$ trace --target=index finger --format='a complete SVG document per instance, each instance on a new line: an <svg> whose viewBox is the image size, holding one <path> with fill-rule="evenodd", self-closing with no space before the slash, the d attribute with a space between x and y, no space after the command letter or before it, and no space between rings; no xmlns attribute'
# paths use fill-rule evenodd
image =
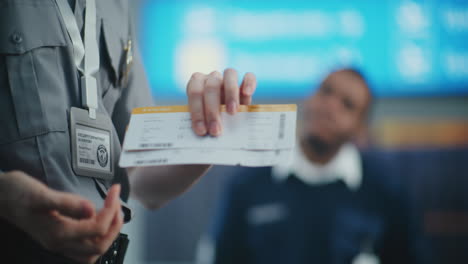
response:
<svg viewBox="0 0 468 264"><path fill-rule="evenodd" d="M91 201L87 200L80 196L75 194L66 193L53 190L48 190L46 198L42 202L41 209L50 210L57 210L61 214L68 217L78 219L82 219L89 218L93 216L95 212L95 208Z"/></svg>
<svg viewBox="0 0 468 264"><path fill-rule="evenodd" d="M221 101L222 88L223 84L223 77L220 72L213 71L208 77L205 82L204 95L204 110L206 121L210 135L215 136L219 136L222 130L221 121L221 115L220 111Z"/></svg>
<svg viewBox="0 0 468 264"><path fill-rule="evenodd" d="M106 234L111 226L114 215L120 213L121 207L119 198L120 190L120 186L113 186L109 191L106 199L104 208L101 209L96 216L89 219L80 220L72 219L67 217L59 216L59 220L63 223L62 228L61 235L66 238L72 239L77 238L83 238L97 236L102 236Z"/></svg>
<svg viewBox="0 0 468 264"><path fill-rule="evenodd" d="M203 96L205 80L206 80L206 75L199 73L194 73L191 78L187 86L188 103L189 109L191 115L192 127L193 130L197 135L202 136L206 135L207 131L204 115Z"/></svg>
<svg viewBox="0 0 468 264"><path fill-rule="evenodd" d="M227 112L231 114L235 114L237 111L240 100L239 99L240 95L240 91L238 83L237 71L231 68L229 68L224 71L224 99L223 97L225 105L226 103Z"/></svg>

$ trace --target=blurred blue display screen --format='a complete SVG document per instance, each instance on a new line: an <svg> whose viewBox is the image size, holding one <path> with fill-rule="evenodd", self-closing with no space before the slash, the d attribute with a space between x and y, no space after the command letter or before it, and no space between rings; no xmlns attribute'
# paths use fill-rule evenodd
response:
<svg viewBox="0 0 468 264"><path fill-rule="evenodd" d="M186 84L193 72L202 72L206 73L231 67L238 69L240 73L253 72L257 75L258 87L255 97L282 98L297 98L309 94L329 71L342 67L356 67L365 73L375 92L379 96L468 95L468 1L442 0L424 1L368 0L354 1L330 0L322 1L290 0L258 0L254 1L232 0L201 1L189 0L147 0L142 2L139 19L139 40L144 63L153 93L159 97L181 97L185 95Z"/></svg>

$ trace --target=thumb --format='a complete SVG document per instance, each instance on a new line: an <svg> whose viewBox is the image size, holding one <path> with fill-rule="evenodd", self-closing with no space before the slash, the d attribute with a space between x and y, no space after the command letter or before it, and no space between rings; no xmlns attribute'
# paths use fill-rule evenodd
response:
<svg viewBox="0 0 468 264"><path fill-rule="evenodd" d="M105 201L104 206L108 208L112 207L113 204L118 203L119 203L119 197L121 189L121 188L120 184L114 184L109 190Z"/></svg>
<svg viewBox="0 0 468 264"><path fill-rule="evenodd" d="M95 213L94 205L90 201L85 199L78 195L62 192L51 190L44 204L44 209L49 210L54 210L58 211L62 215L77 219L80 219L92 217Z"/></svg>

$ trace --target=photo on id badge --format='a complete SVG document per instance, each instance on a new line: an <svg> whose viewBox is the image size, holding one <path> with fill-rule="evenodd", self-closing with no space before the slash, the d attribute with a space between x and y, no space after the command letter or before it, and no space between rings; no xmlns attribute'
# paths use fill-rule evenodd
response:
<svg viewBox="0 0 468 264"><path fill-rule="evenodd" d="M113 149L112 144L113 140L112 135L112 121L106 115L99 113L96 114L96 119L91 119L87 110L73 107L70 110L70 120L72 151L72 165L74 171L77 175L107 180L113 179Z"/></svg>

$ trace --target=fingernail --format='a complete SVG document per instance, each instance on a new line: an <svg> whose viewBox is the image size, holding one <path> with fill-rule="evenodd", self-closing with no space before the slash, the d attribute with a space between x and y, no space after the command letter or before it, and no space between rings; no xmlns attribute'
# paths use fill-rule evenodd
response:
<svg viewBox="0 0 468 264"><path fill-rule="evenodd" d="M244 95L251 95L252 91L252 86L248 85L246 85L244 89Z"/></svg>
<svg viewBox="0 0 468 264"><path fill-rule="evenodd" d="M234 101L232 101L228 104L227 109L230 114L235 114L237 111L237 103Z"/></svg>
<svg viewBox="0 0 468 264"><path fill-rule="evenodd" d="M206 135L207 131L206 130L205 123L202 121L198 121L197 123L196 121L195 127L196 133L201 136L204 135Z"/></svg>
<svg viewBox="0 0 468 264"><path fill-rule="evenodd" d="M106 207L111 205L112 201L116 199L119 199L121 189L121 185L119 184L114 184L109 191L106 198L106 202L105 205ZM111 199L107 198L110 196L108 195L112 195ZM112 189L113 187L113 191ZM114 192L111 192L112 191Z"/></svg>
<svg viewBox="0 0 468 264"><path fill-rule="evenodd" d="M216 121L211 121L210 124L210 134L213 136L217 136L221 133L221 129L219 123Z"/></svg>
<svg viewBox="0 0 468 264"><path fill-rule="evenodd" d="M118 190L116 191L119 195L121 190L121 185L119 184L115 184L116 187L114 187Z"/></svg>

